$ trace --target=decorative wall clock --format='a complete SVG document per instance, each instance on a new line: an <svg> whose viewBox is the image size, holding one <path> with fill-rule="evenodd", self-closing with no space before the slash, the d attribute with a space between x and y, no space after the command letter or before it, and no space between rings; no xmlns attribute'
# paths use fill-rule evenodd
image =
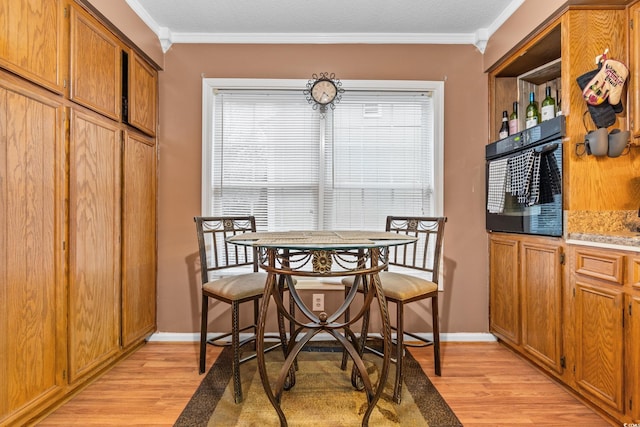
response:
<svg viewBox="0 0 640 427"><path fill-rule="evenodd" d="M328 105L332 109L334 109L336 104L340 101L344 90L339 79L336 78L334 73L329 74L329 73L324 72L319 74L313 74L311 79L307 83L306 88L303 92L305 95L307 100L313 107L313 109L319 109L321 113L325 113Z"/></svg>

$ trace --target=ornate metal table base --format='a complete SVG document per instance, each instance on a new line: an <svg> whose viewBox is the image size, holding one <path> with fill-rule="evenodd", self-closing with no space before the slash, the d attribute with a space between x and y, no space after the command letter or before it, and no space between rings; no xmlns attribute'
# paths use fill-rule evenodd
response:
<svg viewBox="0 0 640 427"><path fill-rule="evenodd" d="M295 374L294 363L300 351L314 336L322 332L328 333L338 341L349 354L354 363L354 374L351 379L354 387L359 388L358 379L362 381L367 398L368 406L362 421L362 426L367 426L372 412L382 393L388 374L390 361L391 333L390 321L386 301L382 292L378 272L386 268L386 247L374 247L363 250L343 251L323 250L291 251L274 248L261 248L261 265L268 273L265 296L262 300L257 344L258 366L263 386L270 402L278 414L281 426L287 426L287 421L280 404L283 390L295 385ZM357 275L359 280L367 280L371 285L371 291L365 294L365 300L361 310L353 318L345 322L338 322L357 295L357 286L353 286L341 306L331 316L324 312L317 315L306 306L293 285L292 275L323 277ZM361 356L362 351L359 347L357 338L350 327L365 315L375 296L377 300L382 318L384 354L378 386L374 389ZM273 390L267 374L264 353L264 340L260 338L265 335L265 324L270 301L272 296L278 311L297 327L291 333L288 349L288 355L281 369ZM278 276L284 277L289 290L289 294L296 306L309 321L303 323L290 314L286 308L279 291ZM311 259L313 263L313 271L308 271L303 269ZM339 265L339 269L333 272L331 268L334 263Z"/></svg>

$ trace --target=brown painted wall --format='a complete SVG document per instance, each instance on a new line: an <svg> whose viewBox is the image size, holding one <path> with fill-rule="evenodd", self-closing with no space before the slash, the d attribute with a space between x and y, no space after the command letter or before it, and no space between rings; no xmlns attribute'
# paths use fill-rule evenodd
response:
<svg viewBox="0 0 640 427"><path fill-rule="evenodd" d="M200 214L202 114L202 77L275 78L307 79L315 72L330 71L343 80L362 79L436 80L445 82L445 214L448 218L445 252L445 291L441 304L443 332L484 332L488 330L487 241L484 225L484 149L487 131L487 78L483 71L482 55L472 46L363 45L226 45L179 44L172 46L165 56L165 69L160 75L160 132L159 197L158 330L169 332L198 331L199 304L198 279L193 269L197 246L193 216ZM228 322L228 313L223 313L224 323Z"/></svg>
<svg viewBox="0 0 640 427"><path fill-rule="evenodd" d="M313 72L332 71L341 79L388 79L445 80L445 213L448 218L445 252L445 292L441 301L443 332L484 332L488 331L487 238L484 228L484 146L486 142L488 109L487 77L483 72L497 61L564 2L560 0L547 0L543 10L539 1L528 0L490 39L484 57L472 46L447 45L175 45L163 56L153 32L148 29L123 0L88 0L164 69L160 74L158 258L158 329L164 332L193 332L198 330L199 305L198 278L194 272L196 245L193 216L200 213L202 77L287 78L308 79ZM228 322L228 313L213 308L211 319L222 316L214 330ZM420 308L417 315L424 316L424 310Z"/></svg>

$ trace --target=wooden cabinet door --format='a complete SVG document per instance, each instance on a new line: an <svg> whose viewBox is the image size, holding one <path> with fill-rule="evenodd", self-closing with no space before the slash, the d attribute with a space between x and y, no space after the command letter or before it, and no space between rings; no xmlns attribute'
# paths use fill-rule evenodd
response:
<svg viewBox="0 0 640 427"><path fill-rule="evenodd" d="M629 257L628 284L630 287L630 292L628 298L626 316L625 322L629 324L628 328L626 353L627 385L629 389L627 400L630 416L634 423L640 423L640 314L640 253Z"/></svg>
<svg viewBox="0 0 640 427"><path fill-rule="evenodd" d="M123 169L123 217L122 292L122 343L124 347L136 342L155 330L156 320L156 168L156 147L153 139L132 133L127 133L124 144Z"/></svg>
<svg viewBox="0 0 640 427"><path fill-rule="evenodd" d="M627 317L630 325L629 332L630 339L627 344L628 353L626 360L626 364L628 375L628 379L627 384L629 388L627 400L631 418L634 423L640 423L640 350L640 312L640 288L637 293L630 295L627 307Z"/></svg>
<svg viewBox="0 0 640 427"><path fill-rule="evenodd" d="M629 117L630 121L629 125L632 138L640 138L640 92L640 58L640 3L636 3L629 8L629 18L631 23L630 30L630 59L629 68L628 89L630 105Z"/></svg>
<svg viewBox="0 0 640 427"><path fill-rule="evenodd" d="M561 360L562 354L562 277L560 259L562 249L556 244L550 244L530 243L525 240L521 244L520 290L522 311L522 348L533 357L558 373L562 372Z"/></svg>
<svg viewBox="0 0 640 427"><path fill-rule="evenodd" d="M520 345L520 302L518 286L518 275L519 249L518 240L492 236L489 243L490 297L490 328L492 332L502 339L514 345Z"/></svg>
<svg viewBox="0 0 640 427"><path fill-rule="evenodd" d="M63 92L64 80L67 76L66 65L66 42L63 0L0 0L0 66L10 70L40 85L59 93Z"/></svg>
<svg viewBox="0 0 640 427"><path fill-rule="evenodd" d="M65 154L63 118L63 107L54 100L39 96L28 87L10 86L0 74L0 397L0 424L17 411L27 413L37 407L37 403L61 393L64 388L64 253L64 188Z"/></svg>
<svg viewBox="0 0 640 427"><path fill-rule="evenodd" d="M132 51L129 52L128 59L129 63L128 68L128 115L127 122L131 125L151 136L156 136L157 98L157 71L150 66L146 61Z"/></svg>
<svg viewBox="0 0 640 427"><path fill-rule="evenodd" d="M91 16L75 4L71 9L70 20L70 78L71 82L70 93L70 98L76 102L115 120L119 120L121 115L121 88L122 84L121 55L121 45L117 38Z"/></svg>
<svg viewBox="0 0 640 427"><path fill-rule="evenodd" d="M584 394L588 395L620 412L624 410L623 397L623 375L624 371L623 354L623 309L624 295L621 289L617 289L611 286L593 284L576 277L576 323L575 328L576 338L576 382Z"/></svg>
<svg viewBox="0 0 640 427"><path fill-rule="evenodd" d="M69 209L70 221L69 228L70 238L68 306L69 380L73 383L119 351L120 311L120 175L121 132L114 123L97 115L74 110L71 117L70 136L70 180Z"/></svg>

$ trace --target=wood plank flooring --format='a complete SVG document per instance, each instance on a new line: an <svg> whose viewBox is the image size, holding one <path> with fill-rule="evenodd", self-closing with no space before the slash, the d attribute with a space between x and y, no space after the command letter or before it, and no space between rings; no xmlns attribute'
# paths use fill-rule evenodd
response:
<svg viewBox="0 0 640 427"><path fill-rule="evenodd" d="M610 424L528 363L499 343L442 343L442 377L434 376L432 348L412 349L413 354L465 427L482 426L560 426L577 425L593 427L606 426ZM197 343L148 343L41 422L38 426L172 426L202 379L197 370ZM211 366L220 350L209 345L207 363Z"/></svg>

